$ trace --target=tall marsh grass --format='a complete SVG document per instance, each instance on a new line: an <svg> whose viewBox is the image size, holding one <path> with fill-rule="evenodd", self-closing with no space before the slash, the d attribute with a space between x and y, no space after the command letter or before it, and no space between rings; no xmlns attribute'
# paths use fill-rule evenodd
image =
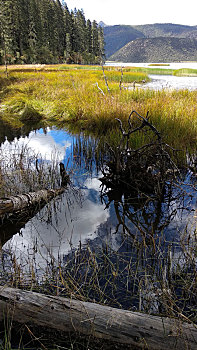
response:
<svg viewBox="0 0 197 350"><path fill-rule="evenodd" d="M121 76L121 71L116 68L109 67L105 68L105 73L109 84L110 92L108 91L101 67L91 66L62 66L44 66L36 70L28 68L21 71L13 68L9 70L8 84L6 88L2 87L1 96L1 100L0 117L6 122L20 126L31 121L31 116L27 117L27 110L32 111L32 120L35 115L41 117L46 124L50 123L62 125L69 124L75 125L85 130L97 133L105 133L115 127L117 123L114 118L119 118L126 122L131 110L136 110L142 115L146 115L148 109L151 120L165 137L165 141L176 147L187 148L193 148L196 142L197 128L197 109L196 105L197 97L197 91L170 91L166 90L158 91L152 91L147 89L133 88L132 85L133 81L138 81L147 80L148 76L143 73L144 69L127 68L123 69L123 79ZM131 83L131 89L124 89L124 83ZM120 80L122 79L122 85L120 90ZM3 78L1 72L1 82Z"/></svg>
<svg viewBox="0 0 197 350"><path fill-rule="evenodd" d="M196 77L197 75L197 69L182 68L182 69L175 70L173 73L173 75L178 76L191 76Z"/></svg>

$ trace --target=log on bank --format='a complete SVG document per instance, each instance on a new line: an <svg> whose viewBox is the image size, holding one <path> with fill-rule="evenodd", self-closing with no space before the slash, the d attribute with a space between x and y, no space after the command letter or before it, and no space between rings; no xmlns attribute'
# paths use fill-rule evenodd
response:
<svg viewBox="0 0 197 350"><path fill-rule="evenodd" d="M82 335L89 335L96 338L105 339L117 344L130 344L131 348L140 349L158 349L162 350L169 349L197 349L197 330L196 326L188 323L184 323L178 319L164 318L156 316L118 309L93 303L53 296L43 295L38 293L5 287L0 287L0 321L5 320L5 315L9 315L12 320L21 324L36 325L69 333L75 332Z"/></svg>

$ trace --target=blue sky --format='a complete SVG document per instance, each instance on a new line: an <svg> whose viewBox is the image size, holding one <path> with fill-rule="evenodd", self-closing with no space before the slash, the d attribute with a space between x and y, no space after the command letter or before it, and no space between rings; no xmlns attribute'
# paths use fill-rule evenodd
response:
<svg viewBox="0 0 197 350"><path fill-rule="evenodd" d="M139 0L135 1L129 0L120 0L122 1L112 0L65 0L69 9L74 9L75 6L78 10L84 8L85 16L91 20L95 19L98 23L101 20L110 25L119 24L127 24L131 25L157 23L171 23L191 25L197 25L196 6L196 0L189 0L185 1L175 0L167 0L163 1L153 0Z"/></svg>

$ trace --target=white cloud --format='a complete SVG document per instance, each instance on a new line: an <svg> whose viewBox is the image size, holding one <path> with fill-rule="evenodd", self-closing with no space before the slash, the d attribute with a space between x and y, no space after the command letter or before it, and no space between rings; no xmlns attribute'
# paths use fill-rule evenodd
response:
<svg viewBox="0 0 197 350"><path fill-rule="evenodd" d="M2 144L0 148L2 155L7 156L7 159L11 158L14 152L20 154L21 149L26 146L29 150L30 149L37 154L41 155L42 158L49 161L55 158L56 160L60 161L64 159L66 149L71 147L71 142L66 140L61 143L57 143L54 139L50 133L45 134L37 132L31 132L28 137L22 137L18 140L11 142L6 141Z"/></svg>
<svg viewBox="0 0 197 350"><path fill-rule="evenodd" d="M20 259L20 258L28 260L28 256L31 259L35 253L36 257L36 261L39 266L43 268L46 266L46 261L49 256L50 251L57 262L58 255L67 254L71 248L71 246L75 248L79 245L79 240L83 244L88 239L93 239L97 237L97 230L100 224L104 224L109 217L109 210L104 210L104 205L99 202L95 203L88 199L89 190L84 190L84 200L82 205L76 201L76 197L70 192L63 197L58 204L58 209L55 215L53 211L52 222L48 223L46 220L47 216L46 207L42 210L40 214L43 218L40 221L37 216L31 219L22 230L22 235L17 234L8 242L4 245L4 249L10 249L15 252L17 258ZM35 243L36 241L37 253L34 252Z"/></svg>

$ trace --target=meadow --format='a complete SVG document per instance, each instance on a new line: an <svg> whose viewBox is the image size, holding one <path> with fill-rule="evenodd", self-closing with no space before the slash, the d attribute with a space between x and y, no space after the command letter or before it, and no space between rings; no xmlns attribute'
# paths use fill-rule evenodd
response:
<svg viewBox="0 0 197 350"><path fill-rule="evenodd" d="M196 190L196 177L194 170L191 183L187 184L188 180L187 170L183 169L183 179L178 179L173 183L173 171L169 174L165 193L155 199L150 193L136 197L136 193L125 191L119 197L117 192L107 191L102 193L102 198L105 202L106 208L114 206L117 224L112 236L120 231L122 239L120 249L116 250L104 238L100 246L90 242L82 246L80 241L78 249L71 248L69 255L55 257L51 251L46 269L42 271L42 282L36 272L40 270L35 257L40 248L36 240L31 254L21 258L26 260L20 260L11 249L1 256L0 284L20 288L87 301L92 301L124 309L149 313L158 313L196 324L196 221L193 212L189 222L189 204L184 200L193 197ZM148 73L161 74L165 71L160 68L126 68L104 67L104 72L101 66L61 65L8 66L8 79L5 75L4 67L0 67L0 120L3 125L8 124L11 130L22 128L34 124L35 128L53 126L75 132L82 131L84 139L76 143L73 155L73 163L78 161L82 155L81 165L99 161L99 152L104 154L106 145L94 148L86 135L90 134L96 137L92 142L99 140L106 140L118 149L120 138L119 125L115 118L119 118L126 131L128 127L128 117L133 109L145 117L149 111L149 122L153 124L161 134L164 141L171 146L167 150L173 154L174 148L184 150L181 163L189 159L189 151L195 162L197 139L197 91L163 89L158 91L144 89L144 82L149 80ZM16 149L9 163L4 151L0 155L0 195L4 197L30 191L35 191L50 186L55 188L59 186L59 161L53 164L47 163L29 149ZM90 345L88 336L85 340L74 338L68 340L68 345L58 346L55 337L44 345L39 342L43 341L40 335L34 339L39 343L39 347L50 349L98 349ZM168 225L179 209L187 212L188 221L184 222L184 227L174 229L172 237L168 233ZM130 140L130 147L136 149L149 139L147 133L135 132ZM8 324L0 349L11 349L12 345L11 325ZM65 195L67 202L74 196L81 198L80 190L71 184ZM60 212L60 202L54 200L46 206L46 216L53 212ZM148 166L146 177L152 175L154 179L158 176L155 169ZM135 128L137 115L133 114L129 123ZM61 238L61 230L57 225L56 234ZM165 70L166 74L174 74L172 70ZM28 267L28 271L22 270L25 263ZM138 171L137 180L140 176L137 166L133 166ZM39 159L39 173L36 167ZM81 173L88 171L86 166ZM141 147L142 156L145 148ZM70 203L69 211L73 209Z"/></svg>
<svg viewBox="0 0 197 350"><path fill-rule="evenodd" d="M197 129L197 110L196 106L197 96L197 91L172 91L165 89L158 91L143 89L143 82L149 80L147 72L160 74L161 69L155 68L122 68L105 67L103 72L100 66L53 65L55 66L36 65L38 66L9 66L8 71L8 80L5 76L3 66L0 71L0 84L1 88L0 97L1 101L0 118L15 127L19 127L26 123L42 120L46 124L67 125L98 134L105 133L118 125L115 118L119 118L125 123L132 109L144 116L149 112L151 122L160 130L166 141L174 147L192 149L196 141Z"/></svg>

